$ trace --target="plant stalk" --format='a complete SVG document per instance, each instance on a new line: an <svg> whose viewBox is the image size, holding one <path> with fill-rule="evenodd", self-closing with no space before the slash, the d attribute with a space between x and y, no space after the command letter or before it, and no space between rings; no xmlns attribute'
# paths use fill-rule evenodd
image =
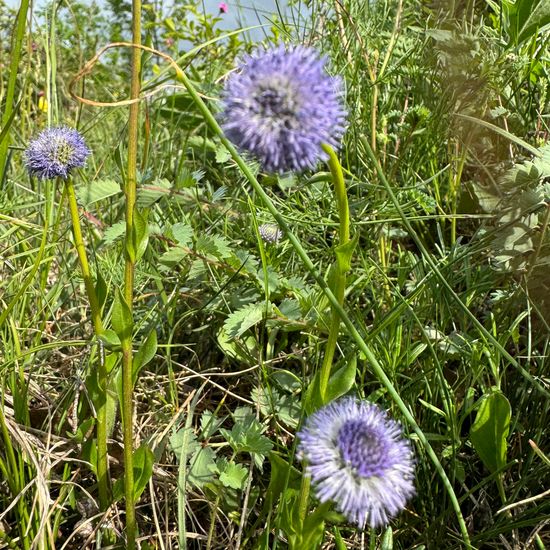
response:
<svg viewBox="0 0 550 550"><path fill-rule="evenodd" d="M323 149L329 156L328 163L334 186L334 192L339 214L339 246L345 246L350 241L350 222L348 201L342 169L336 153L330 146L323 144ZM319 379L319 390L322 405L327 402L327 392L340 326L340 316L332 305L331 320L329 333ZM338 255L333 268L333 279L331 289L341 307L343 304L346 285L346 268Z"/></svg>
<svg viewBox="0 0 550 550"><path fill-rule="evenodd" d="M104 361L99 360L97 377L99 390L99 402L95 402L97 418L96 432L97 442L97 474L100 511L106 511L110 500L109 493L108 458L107 443L107 405L106 401L107 381L107 374ZM82 235L78 207L73 183L70 177L65 181L65 189L67 194L75 244L91 312L93 326L96 337L100 336L104 331L101 315L101 310L94 283L91 274Z"/></svg>
<svg viewBox="0 0 550 550"><path fill-rule="evenodd" d="M132 370L133 364L132 331L128 338L122 342L122 389L123 399L122 406L123 426L125 498L126 508L126 550L135 550L136 528L134 492L133 453L133 381ZM134 275L136 258L134 213L136 205L137 167L138 133L139 127L139 102L130 104L128 130L128 147L126 197L125 273L124 278L124 298L131 313L133 309ZM139 97L141 85L141 52L139 48L133 48L132 57L130 98L135 100ZM141 45L141 0L132 0L132 42L136 45Z"/></svg>

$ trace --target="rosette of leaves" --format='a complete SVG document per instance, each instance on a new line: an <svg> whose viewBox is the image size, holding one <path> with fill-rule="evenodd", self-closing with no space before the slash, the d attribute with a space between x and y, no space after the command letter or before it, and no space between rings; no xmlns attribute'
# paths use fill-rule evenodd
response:
<svg viewBox="0 0 550 550"><path fill-rule="evenodd" d="M547 274L550 267L550 238L548 228L550 220L550 142L539 149L539 155L532 160L516 164L506 173L492 195L478 189L478 198L483 207L496 215L496 228L491 241L491 249L493 256L493 266L502 271L512 273L519 277L528 293L531 302L545 318L550 319L550 281Z"/></svg>

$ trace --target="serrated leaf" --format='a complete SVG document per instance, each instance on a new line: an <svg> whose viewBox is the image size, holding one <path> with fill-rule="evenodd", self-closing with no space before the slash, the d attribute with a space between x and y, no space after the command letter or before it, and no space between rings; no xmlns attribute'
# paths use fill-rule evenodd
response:
<svg viewBox="0 0 550 550"><path fill-rule="evenodd" d="M137 206L140 208L147 208L153 205L157 201L164 197L169 196L171 192L172 184L166 179L159 179L148 185L139 186L137 190Z"/></svg>
<svg viewBox="0 0 550 550"><path fill-rule="evenodd" d="M220 481L224 486L239 490L244 489L248 473L246 469L242 465L233 463L234 462L228 462L225 469L221 472L219 477Z"/></svg>
<svg viewBox="0 0 550 550"><path fill-rule="evenodd" d="M230 314L224 324L224 329L230 338L236 338L241 336L249 329L263 320L266 310L266 303L254 303L246 306Z"/></svg>
<svg viewBox="0 0 550 550"><path fill-rule="evenodd" d="M215 154L215 159L217 163L222 164L226 162L231 159L231 155L224 145L222 144L221 144L217 146Z"/></svg>
<svg viewBox="0 0 550 550"><path fill-rule="evenodd" d="M281 302L278 307L278 309L282 315L292 320L297 320L301 319L301 310L299 302L297 300L289 298L284 298Z"/></svg>
<svg viewBox="0 0 550 550"><path fill-rule="evenodd" d="M222 260L232 255L231 244L228 240L221 236L203 235L199 235L196 241L195 250L201 254Z"/></svg>
<svg viewBox="0 0 550 550"><path fill-rule="evenodd" d="M506 462L507 440L510 426L511 408L508 400L500 390L495 388L481 398L475 421L470 430L470 439L474 448L488 469L493 472L503 467Z"/></svg>
<svg viewBox="0 0 550 550"><path fill-rule="evenodd" d="M213 436L217 431L221 427L225 421L227 417L225 416L218 418L209 410L205 410L202 414L200 419L201 433L201 438L206 440Z"/></svg>
<svg viewBox="0 0 550 550"><path fill-rule="evenodd" d="M104 179L102 180L95 180L86 185L81 185L77 187L76 194L80 204L86 207L96 202L121 193L121 187L114 179Z"/></svg>
<svg viewBox="0 0 550 550"><path fill-rule="evenodd" d="M265 455L272 449L273 445L269 439L262 434L263 430L262 426L251 414L240 420L236 420L231 432L225 429L219 429L236 453L243 452L256 453L261 455Z"/></svg>
<svg viewBox="0 0 550 550"><path fill-rule="evenodd" d="M168 267L173 267L179 263L188 256L188 252L182 248L178 247L173 247L167 251L162 254L158 261L161 264Z"/></svg>
<svg viewBox="0 0 550 550"><path fill-rule="evenodd" d="M181 246L188 246L192 243L193 235L193 229L189 224L180 222L172 225L171 230L172 235L177 242Z"/></svg>
<svg viewBox="0 0 550 550"><path fill-rule="evenodd" d="M176 431L170 436L169 440L171 448L179 461L183 452L188 457L200 448L200 444L197 440L192 428L182 428Z"/></svg>
<svg viewBox="0 0 550 550"><path fill-rule="evenodd" d="M205 448L201 447L194 453L189 462L189 470L187 476L188 482L193 486L201 488L206 484L214 480L217 472L216 457L214 450L211 447L207 446Z"/></svg>
<svg viewBox="0 0 550 550"><path fill-rule="evenodd" d="M103 235L103 242L107 244L111 244L125 234L126 225L124 221L119 221L110 227L106 229Z"/></svg>

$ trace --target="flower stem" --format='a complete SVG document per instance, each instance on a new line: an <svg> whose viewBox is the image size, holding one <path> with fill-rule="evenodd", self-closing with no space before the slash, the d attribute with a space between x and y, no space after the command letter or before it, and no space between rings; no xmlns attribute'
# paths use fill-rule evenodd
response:
<svg viewBox="0 0 550 550"><path fill-rule="evenodd" d="M334 192L339 214L339 247L346 245L350 239L350 222L348 201L342 169L336 153L329 145L323 144L323 149L329 156L328 163L334 186ZM330 329L319 379L319 388L321 403L325 404L327 400L327 392L340 325L340 317L337 310L332 305ZM330 286L340 306L343 306L346 283L346 267L338 254L333 269L333 279Z"/></svg>
<svg viewBox="0 0 550 550"><path fill-rule="evenodd" d="M122 407L123 425L125 498L126 508L126 550L135 550L136 528L134 493L133 451L133 382L132 371L133 363L132 340L132 331L129 337L122 342L122 392L123 398ZM137 162L139 112L139 102L130 104L128 131L128 152L126 194L126 220L124 298L131 313L133 309L134 275L136 258L134 213L136 205ZM141 51L135 47L132 52L131 84L130 98L135 99L139 98L141 83ZM141 0L132 0L132 44L141 45Z"/></svg>
<svg viewBox="0 0 550 550"><path fill-rule="evenodd" d="M106 402L107 374L104 362L100 359L97 373L99 392L99 401L95 403L97 418L96 434L97 440L97 474L100 509L105 512L109 505L109 487L107 441L107 409ZM87 255L82 236L78 207L72 179L68 178L65 183L65 187L68 199L75 244L81 268L82 275L90 307L95 336L103 334L104 329L101 317L101 310L96 291L90 271Z"/></svg>

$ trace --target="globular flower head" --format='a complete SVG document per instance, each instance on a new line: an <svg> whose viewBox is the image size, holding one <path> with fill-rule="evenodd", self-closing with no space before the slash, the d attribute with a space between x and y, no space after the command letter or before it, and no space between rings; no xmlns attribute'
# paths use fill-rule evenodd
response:
<svg viewBox="0 0 550 550"><path fill-rule="evenodd" d="M224 14L228 12L228 7L227 3L223 2L221 2L218 4L219 14L224 13Z"/></svg>
<svg viewBox="0 0 550 550"><path fill-rule="evenodd" d="M298 434L299 440L298 451L308 462L307 471L311 476L317 497L322 502L333 500L337 508L350 522L358 524L362 528L367 524L373 527L386 525L390 518L405 508L407 500L414 495L414 461L410 441L403 436L400 424L389 418L381 408L367 401L346 397L332 402L318 410L309 417Z"/></svg>
<svg viewBox="0 0 550 550"><path fill-rule="evenodd" d="M90 152L81 134L75 129L65 126L48 128L42 131L37 137L30 141L24 155L25 164L31 175L35 175L40 179L52 179L58 177L66 179L74 168L83 166Z"/></svg>
<svg viewBox="0 0 550 550"><path fill-rule="evenodd" d="M268 243L276 243L282 238L283 234L281 230L276 224L270 223L266 223L259 226L258 229L260 235L263 240Z"/></svg>
<svg viewBox="0 0 550 550"><path fill-rule="evenodd" d="M228 78L222 97L222 127L227 136L238 148L248 151L258 159L266 171L280 173L314 168L319 160L327 157L320 146L325 143L334 148L338 146L345 129L346 112L343 103L342 79L329 76L325 69L326 60L315 49L303 46L280 46L269 49L260 49L242 59L237 71Z"/></svg>

